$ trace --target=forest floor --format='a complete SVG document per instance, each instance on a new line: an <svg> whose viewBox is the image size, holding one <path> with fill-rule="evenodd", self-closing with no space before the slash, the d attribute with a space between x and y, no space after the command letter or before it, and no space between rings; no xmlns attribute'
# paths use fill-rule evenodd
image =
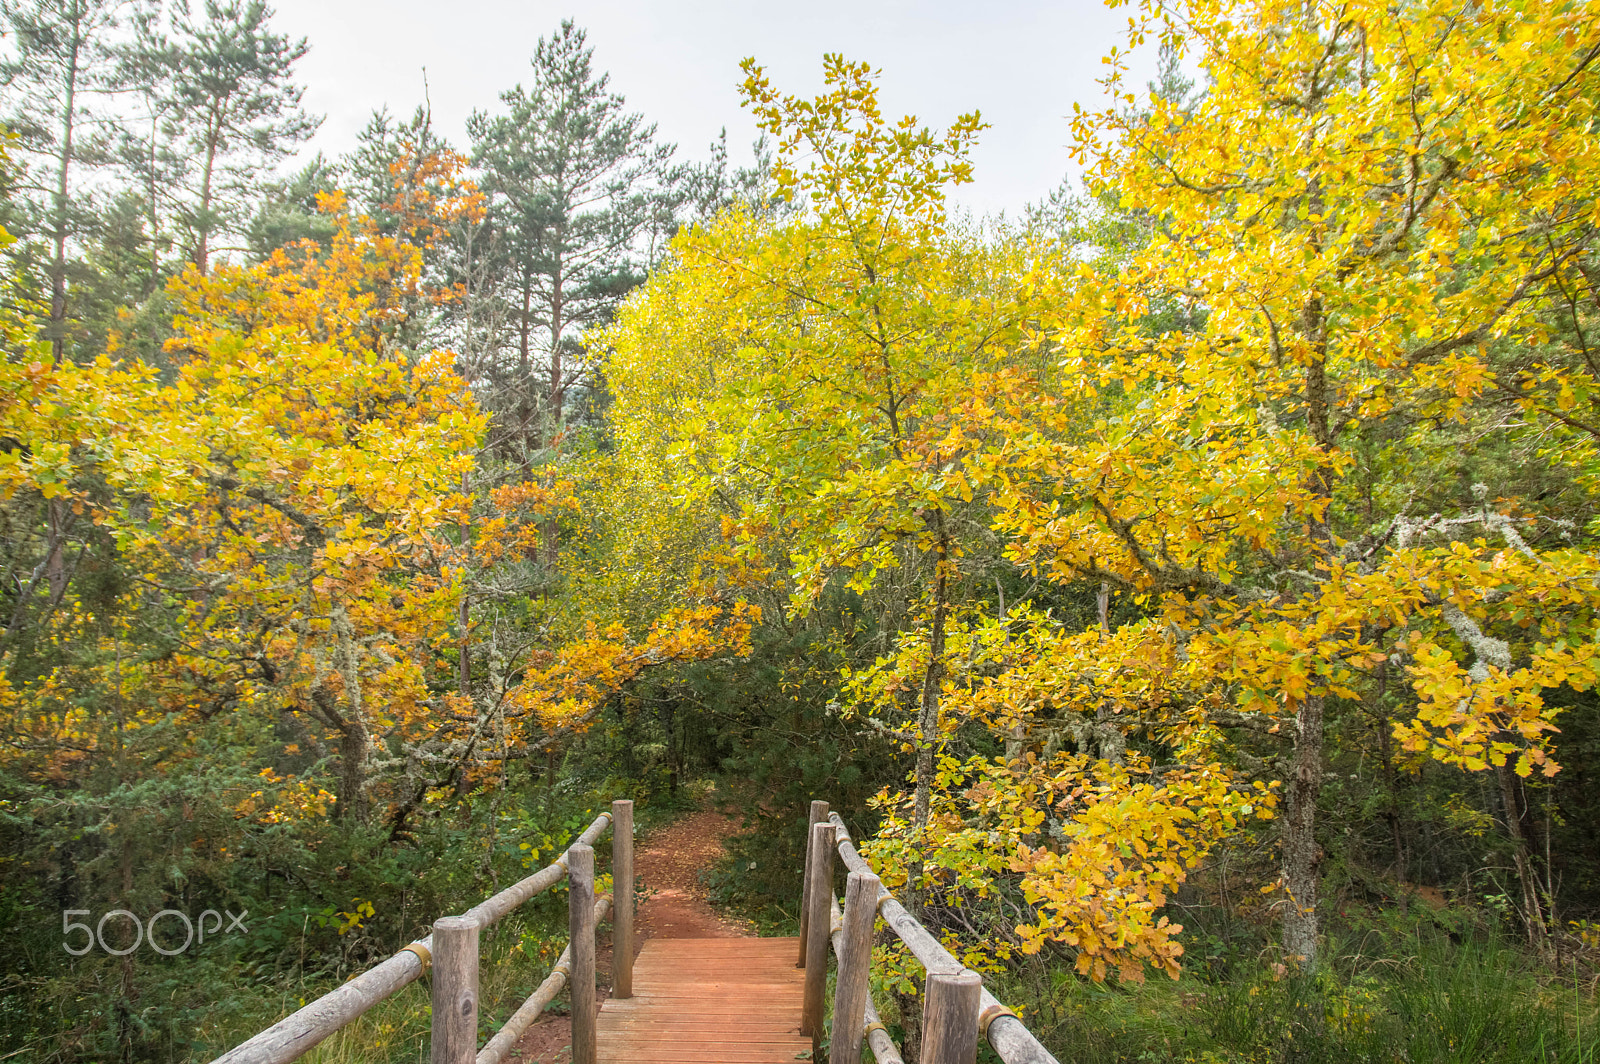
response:
<svg viewBox="0 0 1600 1064"><path fill-rule="evenodd" d="M721 856L723 840L738 829L733 819L705 808L684 817L649 835L635 851L635 871L644 884L636 920L636 947L648 938L754 937L755 927L717 912L709 902L699 875ZM507 1059L513 1064L570 1064L570 1016L551 1014L529 1029ZM612 949L609 934L597 941L597 1000L602 1002L609 996L612 966Z"/></svg>

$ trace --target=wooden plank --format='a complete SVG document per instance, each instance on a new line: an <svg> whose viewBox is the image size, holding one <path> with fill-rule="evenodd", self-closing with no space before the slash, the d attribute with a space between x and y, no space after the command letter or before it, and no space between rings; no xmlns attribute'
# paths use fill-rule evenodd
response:
<svg viewBox="0 0 1600 1064"><path fill-rule="evenodd" d="M811 1039L798 1033L804 974L793 968L797 939L656 939L646 942L636 958L631 999L607 999L598 1016L599 1064L785 1064L808 1059Z"/></svg>

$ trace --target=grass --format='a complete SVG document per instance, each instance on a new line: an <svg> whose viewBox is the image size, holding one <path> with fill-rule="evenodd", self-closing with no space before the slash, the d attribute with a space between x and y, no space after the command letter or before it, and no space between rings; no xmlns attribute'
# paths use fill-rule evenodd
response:
<svg viewBox="0 0 1600 1064"><path fill-rule="evenodd" d="M1095 986L1070 977L1055 980L1048 1001L1038 999L1031 1025L1064 1064L1142 1064L1155 1061L1238 1064L1600 1064L1600 1013L1592 992L1559 979L1521 951L1493 938L1455 944L1439 936L1413 939L1406 951L1356 958L1329 945L1337 960L1311 978L1286 977L1267 962L1235 965L1222 979L1187 975L1175 984L1162 979L1139 986Z"/></svg>
<svg viewBox="0 0 1600 1064"><path fill-rule="evenodd" d="M544 978L566 942L564 890L548 896L559 902L560 927L550 913L537 911L557 907L535 901L524 909L533 909L525 919L510 918L484 936L480 965L480 1042L491 1036ZM329 1037L300 1059L307 1064L427 1064L430 1058L430 981L426 975L368 1010L364 1015ZM334 987L308 988L308 1000ZM559 995L552 1008L565 1009L566 995ZM284 1014L298 1007L298 1002L284 1002Z"/></svg>
<svg viewBox="0 0 1600 1064"><path fill-rule="evenodd" d="M480 967L480 1043L493 1035L547 975L567 942L567 895L564 883L527 903L482 937ZM323 1041L300 1059L308 1064L427 1064L430 1058L430 981L426 974ZM230 1048L338 985L308 983L297 991L301 999L283 994L272 1016L252 1013L235 1017L229 1033L209 1032L208 1046ZM651 802L636 810L636 840L700 805L707 797L706 787L692 784L681 789L678 802ZM563 992L549 1008L563 1012L569 999ZM609 842L603 842L602 869L609 870ZM609 935L609 920L599 928L602 935Z"/></svg>

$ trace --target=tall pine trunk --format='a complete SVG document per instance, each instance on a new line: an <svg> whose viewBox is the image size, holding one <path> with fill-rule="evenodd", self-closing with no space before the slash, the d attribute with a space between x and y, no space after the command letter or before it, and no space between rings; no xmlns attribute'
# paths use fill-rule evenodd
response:
<svg viewBox="0 0 1600 1064"><path fill-rule="evenodd" d="M83 43L80 18L73 18L64 94L60 152L52 220L53 255L51 267L51 297L48 326L53 361L59 363L63 357L67 315L66 266L66 250L71 163L74 151L76 100L79 66ZM74 8L74 15L82 14Z"/></svg>

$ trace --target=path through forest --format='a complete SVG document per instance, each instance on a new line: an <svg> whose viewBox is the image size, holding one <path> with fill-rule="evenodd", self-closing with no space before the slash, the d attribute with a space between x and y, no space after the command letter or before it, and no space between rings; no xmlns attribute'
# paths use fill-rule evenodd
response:
<svg viewBox="0 0 1600 1064"><path fill-rule="evenodd" d="M708 809L693 813L651 834L636 850L635 867L645 889L636 922L638 944L649 938L754 937L755 928L714 911L698 876L722 853L722 841L738 828L731 818ZM508 1058L513 1064L568 1064L570 1060L570 1017L553 1014L530 1028ZM597 943L597 1001L609 997L612 961L610 935L604 932ZM609 920L601 929L609 932Z"/></svg>

